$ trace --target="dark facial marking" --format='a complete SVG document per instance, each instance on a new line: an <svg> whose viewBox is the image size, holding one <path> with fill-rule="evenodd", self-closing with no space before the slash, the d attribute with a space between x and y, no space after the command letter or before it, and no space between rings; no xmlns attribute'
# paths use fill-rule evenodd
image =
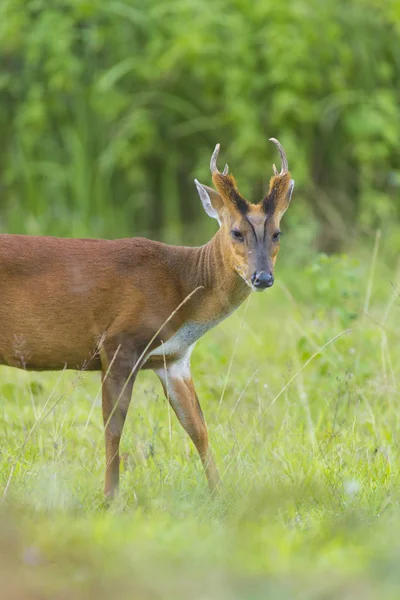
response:
<svg viewBox="0 0 400 600"><path fill-rule="evenodd" d="M268 217L267 217L264 222L263 240L263 242L265 242L267 229L266 228L268 220Z"/></svg>
<svg viewBox="0 0 400 600"><path fill-rule="evenodd" d="M290 178L290 173L287 173L275 176L271 179L269 192L267 193L262 202L264 212L270 216L272 214L277 210L278 205L281 201L287 204L290 200L291 192L293 188Z"/></svg>
<svg viewBox="0 0 400 600"><path fill-rule="evenodd" d="M268 194L264 199L262 204L264 213L268 215L271 215L275 211L277 198L278 196L276 187L274 187Z"/></svg>
<svg viewBox="0 0 400 600"><path fill-rule="evenodd" d="M244 217L249 211L249 206L246 200L245 200L234 190L232 190L229 195L231 200L232 200L239 211Z"/></svg>
<svg viewBox="0 0 400 600"><path fill-rule="evenodd" d="M217 174L213 174L213 181L219 193L227 200L231 201L235 206L239 212L243 215L247 214L249 211L249 205L245 199L241 196L237 188L236 183L234 179L231 175L224 175L220 173L215 173Z"/></svg>
<svg viewBox="0 0 400 600"><path fill-rule="evenodd" d="M246 215L244 215L244 216L246 220L249 224L250 225L254 235L256 242L258 242L257 234L256 233L255 229L253 225Z"/></svg>

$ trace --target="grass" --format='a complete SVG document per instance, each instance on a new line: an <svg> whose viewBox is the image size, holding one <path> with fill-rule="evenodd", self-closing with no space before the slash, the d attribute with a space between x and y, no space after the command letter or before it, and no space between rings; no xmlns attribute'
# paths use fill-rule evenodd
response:
<svg viewBox="0 0 400 600"><path fill-rule="evenodd" d="M3 598L78 598L252 600L398 598L400 545L399 478L399 371L400 367L398 273L383 259L378 237L375 248L335 257L312 256L302 266L278 268L277 283L271 291L250 297L249 303L199 342L192 359L194 377L224 485L221 495L214 499L208 494L199 459L161 394L161 387L151 373L139 374L122 442L122 488L120 498L110 510L104 506L102 496L104 456L99 375L70 372L39 374L1 368L0 479L5 496L0 514L0 572Z"/></svg>

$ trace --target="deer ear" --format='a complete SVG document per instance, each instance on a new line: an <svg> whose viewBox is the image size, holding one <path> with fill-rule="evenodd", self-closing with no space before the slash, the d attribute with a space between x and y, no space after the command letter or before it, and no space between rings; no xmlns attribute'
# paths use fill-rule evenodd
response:
<svg viewBox="0 0 400 600"><path fill-rule="evenodd" d="M289 206L291 202L292 195L295 182L291 178L290 183L288 189L285 196L282 200L282 201L277 203L277 208L276 208L278 215L279 213L279 218L282 218Z"/></svg>
<svg viewBox="0 0 400 600"><path fill-rule="evenodd" d="M292 195L295 183L296 182L292 179L291 178L289 188L287 194L287 198L289 203L291 200Z"/></svg>
<svg viewBox="0 0 400 600"><path fill-rule="evenodd" d="M196 178L194 181L205 211L207 215L217 220L220 225L221 221L220 215L224 205L222 198L218 192L212 188L208 186L201 184Z"/></svg>

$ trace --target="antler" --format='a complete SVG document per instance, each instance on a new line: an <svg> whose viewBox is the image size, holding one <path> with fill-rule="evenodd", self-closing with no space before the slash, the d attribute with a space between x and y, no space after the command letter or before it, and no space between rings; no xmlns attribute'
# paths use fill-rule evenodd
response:
<svg viewBox="0 0 400 600"><path fill-rule="evenodd" d="M218 169L216 163L220 149L220 144L218 143L215 148L210 161L210 167L211 173L212 175L217 174L221 174ZM229 169L227 164L226 164L222 173L223 177L227 175Z"/></svg>
<svg viewBox="0 0 400 600"><path fill-rule="evenodd" d="M289 205L294 183L290 178L290 174L288 168L288 161L284 149L278 140L274 138L269 139L277 146L281 160L281 170L279 173L274 163L273 166L273 171L274 175L270 178L269 190L264 198L262 202L264 211L267 215L278 214L280 218L284 213Z"/></svg>
<svg viewBox="0 0 400 600"><path fill-rule="evenodd" d="M277 147L280 155L281 161L281 170L279 174L277 170L275 164L273 164L273 167L274 175L283 175L287 173L288 173L288 163L286 155L282 145L281 144L277 139L273 138L269 138L269 140L273 142ZM215 150L214 153L215 155ZM218 156L218 151L217 154Z"/></svg>

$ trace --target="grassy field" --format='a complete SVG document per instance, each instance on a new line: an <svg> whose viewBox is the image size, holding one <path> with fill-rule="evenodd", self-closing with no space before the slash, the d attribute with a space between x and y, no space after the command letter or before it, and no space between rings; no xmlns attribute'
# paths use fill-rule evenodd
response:
<svg viewBox="0 0 400 600"><path fill-rule="evenodd" d="M398 598L400 586L399 435L400 335L398 272L383 256L378 237L360 251L336 257L312 256L296 267L278 263L277 284L264 294L254 295L239 311L200 341L192 357L194 376L224 486L218 498L209 497L198 457L164 399L158 382L151 373L139 375L122 443L122 489L120 499L107 511L102 498L104 458L99 375L70 372L39 374L2 368L0 376L0 473L3 501L0 513L0 597L7 599L102 598L180 600L349 599Z"/></svg>

